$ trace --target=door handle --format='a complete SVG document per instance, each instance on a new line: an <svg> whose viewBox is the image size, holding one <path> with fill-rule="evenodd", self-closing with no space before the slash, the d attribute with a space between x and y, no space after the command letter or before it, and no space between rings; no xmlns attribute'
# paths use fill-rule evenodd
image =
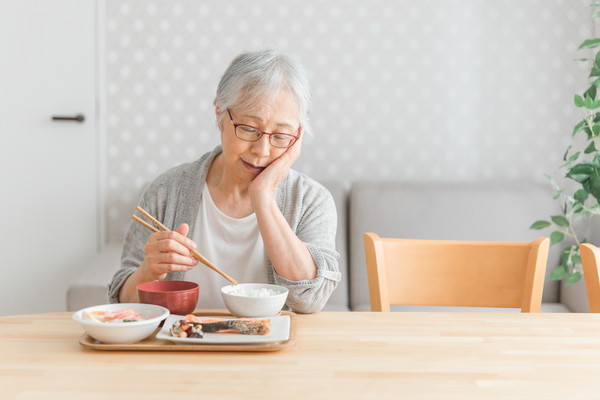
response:
<svg viewBox="0 0 600 400"><path fill-rule="evenodd" d="M85 118L83 114L78 114L74 116L65 116L53 115L52 118L53 121L72 121L82 123L85 119Z"/></svg>

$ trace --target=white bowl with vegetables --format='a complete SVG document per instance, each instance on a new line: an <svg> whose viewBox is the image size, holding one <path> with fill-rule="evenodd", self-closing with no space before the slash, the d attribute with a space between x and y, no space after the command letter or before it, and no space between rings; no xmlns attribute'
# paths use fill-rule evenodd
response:
<svg viewBox="0 0 600 400"><path fill-rule="evenodd" d="M278 285L257 283L248 283L246 284L230 285L222 287L221 292L224 303L230 312L237 317L253 318L274 316L280 313L287 299L289 292L287 288Z"/></svg>
<svg viewBox="0 0 600 400"><path fill-rule="evenodd" d="M167 318L169 314L169 310L163 307L151 304L133 303L119 303L94 306L83 309L76 312L72 315L72 319L81 324L87 334L94 339L103 343L112 344L129 344L138 342L146 338L152 334L163 320Z"/></svg>

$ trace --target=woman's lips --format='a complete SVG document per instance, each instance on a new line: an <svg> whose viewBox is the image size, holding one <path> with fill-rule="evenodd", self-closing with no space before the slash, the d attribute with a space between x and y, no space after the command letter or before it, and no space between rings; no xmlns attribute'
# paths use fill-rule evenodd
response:
<svg viewBox="0 0 600 400"><path fill-rule="evenodd" d="M249 171L253 173L257 173L257 174L264 170L265 167L261 167L255 166L252 164L248 163L243 160L242 160L244 167Z"/></svg>

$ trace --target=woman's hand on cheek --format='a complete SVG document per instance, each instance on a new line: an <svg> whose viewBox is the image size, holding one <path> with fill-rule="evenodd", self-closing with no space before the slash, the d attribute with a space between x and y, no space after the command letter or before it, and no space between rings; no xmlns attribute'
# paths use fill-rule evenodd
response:
<svg viewBox="0 0 600 400"><path fill-rule="evenodd" d="M263 198L273 198L273 196L277 187L286 174L289 169L299 157L301 153L302 137L302 133L300 138L279 157L268 166L259 174L254 179L249 186L249 194L253 203Z"/></svg>

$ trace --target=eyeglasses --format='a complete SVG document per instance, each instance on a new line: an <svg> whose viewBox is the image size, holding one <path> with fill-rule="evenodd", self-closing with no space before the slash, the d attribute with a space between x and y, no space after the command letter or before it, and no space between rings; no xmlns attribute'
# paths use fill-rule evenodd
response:
<svg viewBox="0 0 600 400"><path fill-rule="evenodd" d="M234 126L235 134L238 138L245 141L254 142L258 141L263 135L267 135L269 138L269 143L273 146L279 148L287 148L293 145L299 136L283 133L278 133L274 132L270 133L264 132L252 126L240 124L235 124L229 109L227 109L232 125Z"/></svg>

